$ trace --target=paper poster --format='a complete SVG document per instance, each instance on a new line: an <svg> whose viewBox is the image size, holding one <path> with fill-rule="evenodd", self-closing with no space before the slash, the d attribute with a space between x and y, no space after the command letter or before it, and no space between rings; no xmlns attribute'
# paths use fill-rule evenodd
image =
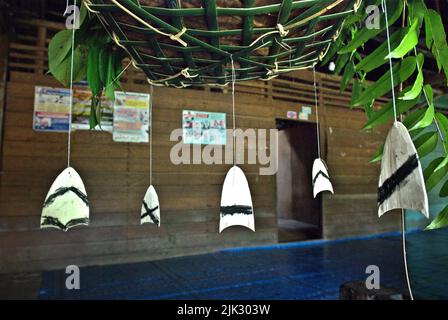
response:
<svg viewBox="0 0 448 320"><path fill-rule="evenodd" d="M91 90L87 87L75 87L73 97L72 120L72 128L76 130L90 130L89 119L91 107ZM113 103L109 100L103 95L101 99L101 125L98 125L93 129L96 130L112 132L113 124Z"/></svg>
<svg viewBox="0 0 448 320"><path fill-rule="evenodd" d="M69 126L70 89L35 86L34 110L33 125L33 129L39 131L68 132Z"/></svg>
<svg viewBox="0 0 448 320"><path fill-rule="evenodd" d="M131 142L140 143L149 141L149 115L150 95L141 93L124 92L116 91L115 94L114 110L113 125L113 140L117 142Z"/></svg>
<svg viewBox="0 0 448 320"><path fill-rule="evenodd" d="M188 144L205 144L226 145L226 113L215 113L187 110L183 110L182 124L183 132L183 143Z"/></svg>
<svg viewBox="0 0 448 320"><path fill-rule="evenodd" d="M310 115L312 114L312 108L307 106L302 106L302 113Z"/></svg>
<svg viewBox="0 0 448 320"><path fill-rule="evenodd" d="M307 113L300 112L299 115L299 119L302 120L309 120L309 114Z"/></svg>
<svg viewBox="0 0 448 320"><path fill-rule="evenodd" d="M293 111L288 111L287 114L287 118L290 119L297 119L298 115L297 116L297 112Z"/></svg>

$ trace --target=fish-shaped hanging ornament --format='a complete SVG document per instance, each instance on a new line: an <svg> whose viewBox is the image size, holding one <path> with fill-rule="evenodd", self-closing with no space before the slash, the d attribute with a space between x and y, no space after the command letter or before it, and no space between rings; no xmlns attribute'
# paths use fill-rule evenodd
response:
<svg viewBox="0 0 448 320"><path fill-rule="evenodd" d="M41 228L56 228L65 231L78 225L89 225L89 204L85 187L81 178L74 168L68 167L61 173L60 173L53 183L45 199L41 217Z"/></svg>
<svg viewBox="0 0 448 320"><path fill-rule="evenodd" d="M326 191L330 191L328 192L334 193L332 184L330 180L327 167L325 163L321 158L316 158L313 164L312 173L313 193L314 199L321 192Z"/></svg>
<svg viewBox="0 0 448 320"><path fill-rule="evenodd" d="M141 224L150 223L155 224L160 227L160 208L158 196L154 187L151 184L144 197L141 210Z"/></svg>
<svg viewBox="0 0 448 320"><path fill-rule="evenodd" d="M247 179L243 172L239 167L235 165L227 173L223 186L220 208L220 218L219 231L220 233L225 229L229 227L238 225L243 226L255 231L253 208L251 195Z"/></svg>
<svg viewBox="0 0 448 320"><path fill-rule="evenodd" d="M378 214L380 218L386 212L395 209L413 209L422 213L425 217L429 218L428 200L422 168L419 159L416 149L406 128L401 122L396 121L389 132L385 143L382 161L381 162L381 172L379 180L378 197Z"/></svg>

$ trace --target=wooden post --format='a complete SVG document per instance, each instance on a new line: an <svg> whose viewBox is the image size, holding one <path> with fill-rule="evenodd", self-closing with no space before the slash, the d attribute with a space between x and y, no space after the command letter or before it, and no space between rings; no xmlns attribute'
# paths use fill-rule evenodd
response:
<svg viewBox="0 0 448 320"><path fill-rule="evenodd" d="M37 53L36 66L35 73L40 74L44 74L46 65L45 62L45 56L46 52L40 49ZM46 46L46 40L47 30L46 26L42 25L38 27L37 34L37 47L40 48L45 48Z"/></svg>
<svg viewBox="0 0 448 320"><path fill-rule="evenodd" d="M8 36L5 32L5 34L0 34L0 43L2 44L0 47L0 172L2 169L2 163L1 159L2 159L3 134L4 112L5 114L6 94L7 72L7 65L8 55L9 41ZM2 175L0 175L0 185L1 183Z"/></svg>

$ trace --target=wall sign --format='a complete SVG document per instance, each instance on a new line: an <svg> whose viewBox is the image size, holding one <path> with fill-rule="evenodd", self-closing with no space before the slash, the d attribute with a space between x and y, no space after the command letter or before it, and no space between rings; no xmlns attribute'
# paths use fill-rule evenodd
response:
<svg viewBox="0 0 448 320"><path fill-rule="evenodd" d="M113 140L117 142L134 142L136 143L149 142L149 118L150 94L115 91L115 95L113 124Z"/></svg>
<svg viewBox="0 0 448 320"><path fill-rule="evenodd" d="M183 143L188 144L207 144L226 145L226 113L215 113L187 110L183 110L182 122L183 134Z"/></svg>
<svg viewBox="0 0 448 320"><path fill-rule="evenodd" d="M88 87L82 86L84 87L75 87L73 97L72 122L72 128L78 130L90 130L89 119L91 107L91 92ZM113 124L113 103L109 100L103 95L101 98L101 125L97 125L93 130L98 130L112 132Z"/></svg>
<svg viewBox="0 0 448 320"><path fill-rule="evenodd" d="M297 112L295 111L288 111L287 114L287 118L290 119L297 119L298 117Z"/></svg>
<svg viewBox="0 0 448 320"><path fill-rule="evenodd" d="M34 110L33 123L33 129L39 131L68 132L69 124L70 89L46 87L36 86L35 89Z"/></svg>

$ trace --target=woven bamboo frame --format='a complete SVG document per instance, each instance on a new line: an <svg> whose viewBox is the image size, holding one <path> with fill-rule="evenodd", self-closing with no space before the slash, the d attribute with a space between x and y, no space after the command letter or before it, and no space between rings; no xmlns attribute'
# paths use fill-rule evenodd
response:
<svg viewBox="0 0 448 320"><path fill-rule="evenodd" d="M323 59L331 44L338 36L346 17L354 13L359 7L361 0L303 0L299 1L285 0L261 6L255 6L256 0L242 0L240 7L219 7L216 0L202 1L202 6L182 8L179 0L166 0L164 6L147 6L152 1L146 0L83 0L89 10L97 15L104 26L116 43L127 51L134 65L145 73L150 83L154 85L181 87L206 84L226 85L231 79L230 61L234 60L236 81L252 80L256 79L267 80L289 71L311 68ZM253 23L257 17L274 17L277 23L256 28ZM205 28L193 28L185 20L205 19L206 23ZM240 23L226 23L227 28L220 28L220 22L238 17Z"/></svg>

